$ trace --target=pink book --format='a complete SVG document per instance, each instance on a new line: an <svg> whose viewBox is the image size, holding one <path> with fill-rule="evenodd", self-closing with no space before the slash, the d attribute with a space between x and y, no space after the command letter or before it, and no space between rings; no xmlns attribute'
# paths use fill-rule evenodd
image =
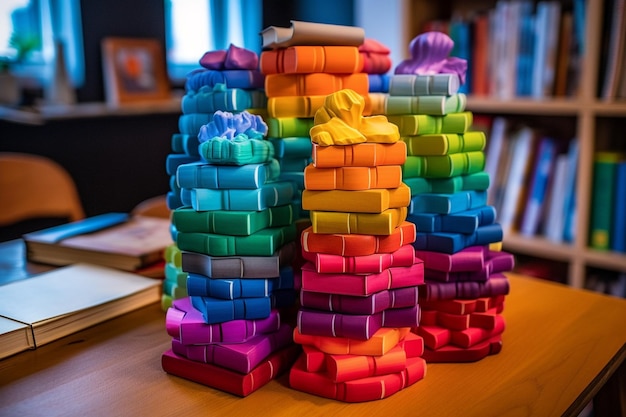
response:
<svg viewBox="0 0 626 417"><path fill-rule="evenodd" d="M371 338L376 331L383 327L414 327L418 325L420 316L419 307L417 305L405 308L385 310L376 314L368 315L344 314L308 309L299 309L297 316L297 328L301 334L314 335L333 337L343 337L361 340L366 340Z"/></svg>
<svg viewBox="0 0 626 417"><path fill-rule="evenodd" d="M242 343L221 343L201 345L185 345L176 339L172 339L172 351L178 355L182 356L194 361L214 364L244 374L249 373L273 352L285 347L289 344L293 343L292 336L293 331L291 326L283 323L276 332L257 335Z"/></svg>
<svg viewBox="0 0 626 417"><path fill-rule="evenodd" d="M413 329L414 332L423 338L425 346L430 349L437 349L450 344L451 338L451 330L435 325L423 325L423 324L418 327Z"/></svg>
<svg viewBox="0 0 626 417"><path fill-rule="evenodd" d="M503 315L497 315L496 320L495 327L491 329L487 329L475 327L470 327L464 330L456 331L452 331L451 336L451 343L460 347L467 348L498 335L504 332L505 326L505 321Z"/></svg>
<svg viewBox="0 0 626 417"><path fill-rule="evenodd" d="M335 337L308 335L300 333L297 328L294 331L293 338L295 343L303 345L311 345L326 353L331 354L372 355L374 356L385 354L400 342L411 331L409 326L404 328L382 328L375 332L373 336L367 340L362 340L340 337Z"/></svg>
<svg viewBox="0 0 626 417"><path fill-rule="evenodd" d="M361 295L366 296L387 289L398 288L418 285L423 283L423 264L417 259L411 267L391 267L378 274L321 274L316 272L312 263L307 262L302 266L301 285L301 289L309 291L349 295Z"/></svg>
<svg viewBox="0 0 626 417"><path fill-rule="evenodd" d="M433 270L449 272L466 271L479 271L484 268L485 254L486 248L483 246L471 246L453 254L447 254L433 251L417 250L415 252L416 256L424 261L425 268Z"/></svg>
<svg viewBox="0 0 626 417"><path fill-rule="evenodd" d="M415 286L380 291L369 296L360 296L340 295L328 293L312 292L304 290L300 290L300 305L303 307L340 313L359 314L373 314L388 309L408 307L415 306L418 302L418 288Z"/></svg>
<svg viewBox="0 0 626 417"><path fill-rule="evenodd" d="M392 395L424 378L426 371L426 362L421 358L407 358L407 366L402 372L374 376L343 382L334 382L325 373L312 373L305 370L305 359L302 355L290 370L289 379L289 385L294 389L323 397L351 403L383 399Z"/></svg>
<svg viewBox="0 0 626 417"><path fill-rule="evenodd" d="M492 274L511 271L514 266L514 258L512 254L505 252L495 252L489 251L486 255L486 258L482 270L462 271L445 271L429 269L425 265L425 279L430 279L443 282L460 281L479 281L483 282L489 279Z"/></svg>
<svg viewBox="0 0 626 417"><path fill-rule="evenodd" d="M301 351L299 346L292 344L273 353L248 374L243 374L212 364L196 362L175 354L171 349L163 353L161 362L163 370L169 374L173 375L239 396L244 397L259 389L270 381L289 369L297 358Z"/></svg>
<svg viewBox="0 0 626 417"><path fill-rule="evenodd" d="M169 335L185 345L219 343L241 343L258 334L269 333L277 331L281 324L279 311L275 309L271 311L269 317L261 319L235 320L214 324L206 324L201 312L193 307L188 296L173 301L172 306L166 311L166 330Z"/></svg>
<svg viewBox="0 0 626 417"><path fill-rule="evenodd" d="M381 273L382 271L391 267L404 267L413 265L415 262L415 251L412 245L408 244L400 247L398 250L391 253L384 253L359 256L346 256L302 251L303 258L314 264L316 273L347 273L352 274Z"/></svg>
<svg viewBox="0 0 626 417"><path fill-rule="evenodd" d="M369 255L377 253L388 253L393 252L399 249L403 246L414 242L416 237L416 228L414 223L405 221L389 235L375 235L343 234L339 233L333 234L321 234L313 232L313 227L306 228L301 234L301 246L303 251L308 252L324 253L345 256L358 256Z"/></svg>

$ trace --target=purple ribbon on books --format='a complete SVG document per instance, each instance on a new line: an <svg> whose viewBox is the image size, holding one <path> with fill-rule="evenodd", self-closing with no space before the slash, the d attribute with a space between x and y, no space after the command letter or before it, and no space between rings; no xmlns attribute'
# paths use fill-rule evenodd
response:
<svg viewBox="0 0 626 417"><path fill-rule="evenodd" d="M233 140L232 139L242 134L246 135L250 139L262 139L267 134L268 128L261 116L252 114L246 111L235 114L218 110L214 113L212 121L205 125L201 126L198 137L200 143L210 140L216 137L220 137ZM223 86L223 84L219 84L214 87Z"/></svg>
<svg viewBox="0 0 626 417"><path fill-rule="evenodd" d="M256 53L247 49L235 46L231 43L228 50L221 50L209 51L204 54L199 61L200 65L205 68L212 70L230 70L234 69L249 70L253 70L258 68L258 57Z"/></svg>
<svg viewBox="0 0 626 417"><path fill-rule="evenodd" d="M465 77L467 69L467 61L461 58L448 56L454 47L454 42L446 33L431 31L419 35L412 40L409 45L411 56L412 57L401 62L395 69L395 74L410 74L423 75L442 74L449 73L458 75L461 84L465 84Z"/></svg>

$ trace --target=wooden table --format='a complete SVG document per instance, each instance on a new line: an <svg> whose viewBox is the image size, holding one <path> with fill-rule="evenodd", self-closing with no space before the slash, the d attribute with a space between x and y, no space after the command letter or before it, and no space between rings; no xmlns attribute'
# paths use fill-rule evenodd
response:
<svg viewBox="0 0 626 417"><path fill-rule="evenodd" d="M498 354L469 364L428 364L426 379L384 400L351 404L326 399L290 389L286 373L244 399L167 374L161 369L160 358L171 342L164 325L164 314L158 305L153 305L85 330L32 351L24 352L0 361L0 416L74 415L85 416L299 416L386 416L547 416L576 415L596 395L596 416L617 415L624 411L626 370L626 300L610 297L530 278L510 274L511 292L506 301L504 314L507 325L503 338L503 350Z"/></svg>

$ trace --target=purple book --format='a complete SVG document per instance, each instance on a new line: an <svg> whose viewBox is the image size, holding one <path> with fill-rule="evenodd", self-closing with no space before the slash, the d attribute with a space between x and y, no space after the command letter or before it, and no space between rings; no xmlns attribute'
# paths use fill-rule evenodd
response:
<svg viewBox="0 0 626 417"><path fill-rule="evenodd" d="M509 282L505 275L501 273L495 273L486 282L429 282L420 286L420 300L429 300L471 299L501 295L506 295L509 291Z"/></svg>
<svg viewBox="0 0 626 417"><path fill-rule="evenodd" d="M355 296L306 291L304 290L300 291L300 303L302 307L339 313L358 314L374 314L382 311L388 309L410 307L418 303L418 286L400 288L380 291L369 296Z"/></svg>
<svg viewBox="0 0 626 417"><path fill-rule="evenodd" d="M429 269L425 269L424 273L426 282L430 280L443 282L464 281L473 281L484 282L488 280L494 273L507 272L512 270L514 265L514 258L512 254L504 252L487 251L485 263L483 269L479 271L462 271L448 272Z"/></svg>
<svg viewBox="0 0 626 417"><path fill-rule="evenodd" d="M359 340L368 340L382 327L416 327L419 323L420 311L418 305L406 308L385 310L379 313L368 315L343 314L309 309L299 309L297 316L297 325L298 331L302 334L316 336L342 337Z"/></svg>
<svg viewBox="0 0 626 417"><path fill-rule="evenodd" d="M194 344L229 343L242 343L257 335L274 332L278 330L281 324L279 310L272 310L269 317L262 319L249 319L235 320L214 324L206 324L201 312L193 307L188 296L174 301L172 305L166 312L166 330L169 335L183 344L189 345Z"/></svg>
<svg viewBox="0 0 626 417"><path fill-rule="evenodd" d="M261 334L253 337L242 343L222 343L203 345L188 345L182 344L178 339L172 339L172 351L177 354L197 362L208 363L213 364L245 374L249 373L266 358L274 352L293 343L293 331L292 327L286 324L282 324L277 331L271 333Z"/></svg>
<svg viewBox="0 0 626 417"><path fill-rule="evenodd" d="M479 271L484 268L485 254L487 247L483 246L471 246L453 254L449 254L441 252L422 250L416 250L415 254L417 258L422 259L425 269L449 272L468 271Z"/></svg>

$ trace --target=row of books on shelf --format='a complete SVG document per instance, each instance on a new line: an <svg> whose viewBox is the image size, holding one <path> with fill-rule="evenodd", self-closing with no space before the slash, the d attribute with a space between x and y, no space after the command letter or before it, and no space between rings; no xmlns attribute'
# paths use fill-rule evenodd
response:
<svg viewBox="0 0 626 417"><path fill-rule="evenodd" d="M558 1L542 1L518 0L508 1L500 0L490 9L474 9L470 12L455 11L450 20L430 20L425 25L423 31L436 30L448 33L455 43L452 55L468 59L469 65L464 92L479 96L491 96L501 99L520 97L542 98L556 96L576 96L583 49L585 17L585 0L576 0L567 6Z"/></svg>
<svg viewBox="0 0 626 417"><path fill-rule="evenodd" d="M568 140L553 137L540 130L524 124L518 124L507 118L498 116L491 119L490 132L490 140L486 153L485 170L492 180L490 187L489 202L496 210L499 222L505 231L515 231L524 236L541 236L556 243L564 243L573 242L575 236L576 178L578 159L578 140L575 138Z"/></svg>

